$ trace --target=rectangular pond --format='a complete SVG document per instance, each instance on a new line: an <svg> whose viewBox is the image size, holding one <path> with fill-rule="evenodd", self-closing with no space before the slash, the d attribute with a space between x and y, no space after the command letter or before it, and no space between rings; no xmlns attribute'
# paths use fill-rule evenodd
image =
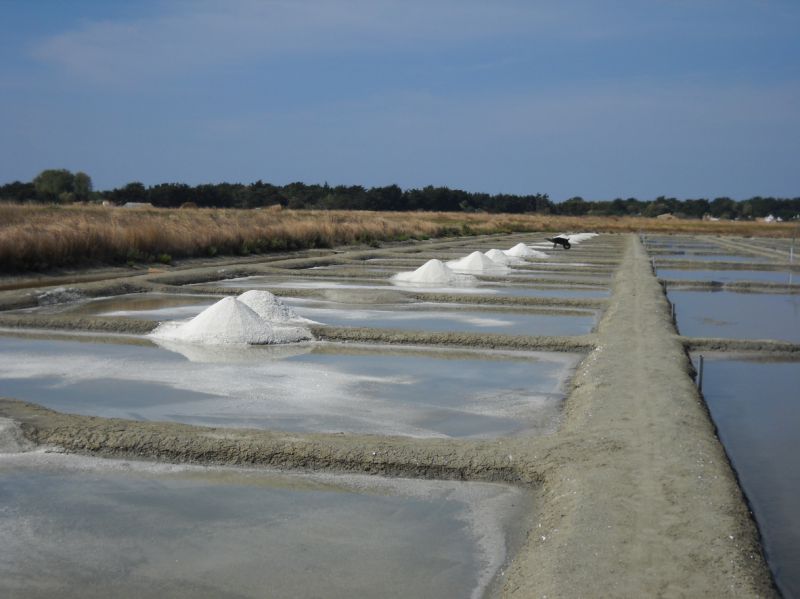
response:
<svg viewBox="0 0 800 599"><path fill-rule="evenodd" d="M687 260L705 262L705 261L714 262L760 262L769 261L765 257L749 255L715 253L717 254L699 253L693 253L678 252L667 254L654 254L653 256L657 264L659 260Z"/></svg>
<svg viewBox="0 0 800 599"><path fill-rule="evenodd" d="M254 276L213 282L206 284L224 288L271 289L355 290L367 297L370 291L388 291L394 290L415 293L500 295L523 297L572 297L601 298L608 297L610 291L606 288L595 286L564 285L530 286L505 285L501 283L479 283L474 286L465 285L459 286L445 286L414 284L405 284L393 285L389 279L326 279L316 278L311 280L298 277Z"/></svg>
<svg viewBox="0 0 800 599"><path fill-rule="evenodd" d="M597 315L590 311L580 315L566 315L509 311L471 310L468 305L458 306L450 304L419 303L413 304L383 305L378 308L367 308L359 304L350 305L332 302L285 298L286 303L294 307L300 316L328 325L337 326L383 328L440 332L458 332L495 333L519 335L548 336L583 335L591 332L597 321Z"/></svg>
<svg viewBox="0 0 800 599"><path fill-rule="evenodd" d="M266 597L483 597L523 533L519 524L531 506L531 497L517 488L498 484L273 473L253 470L162 465L40 453L0 454L0 597L116 597L257 598Z"/></svg>
<svg viewBox="0 0 800 599"><path fill-rule="evenodd" d="M549 434L558 426L567 381L581 357L576 354L533 352L509 352L417 350L346 344L341 345L312 343L306 345L233 347L164 343L164 347L38 338L0 337L0 395L38 403L63 412L142 420L175 421L198 425L264 428L292 431L348 432L425 437L490 437L519 434Z"/></svg>
<svg viewBox="0 0 800 599"><path fill-rule="evenodd" d="M583 335L591 332L597 321L597 312L590 310L572 310L563 315L555 310L550 313L545 309L535 312L481 309L467 305L419 302L391 303L377 301L372 305L342 301L283 297L282 301L294 308L299 315L321 324L337 326L387 328L441 332L468 332L544 336ZM48 306L25 311L106 316L134 318L164 322L191 318L222 298L215 296L145 294L130 294L116 297L91 300L75 305ZM382 295L375 300L391 300L391 296ZM399 293L397 299L405 299Z"/></svg>
<svg viewBox="0 0 800 599"><path fill-rule="evenodd" d="M761 270L705 270L661 268L657 266L657 276L662 279L675 280L708 281L730 282L741 281L749 281L794 284L800 283L800 272L792 272L788 270L779 271Z"/></svg>
<svg viewBox="0 0 800 599"><path fill-rule="evenodd" d="M186 294L136 293L117 296L92 299L71 303L62 303L21 310L17 312L31 312L41 314L55 313L82 316L86 315L119 316L159 321L163 321L190 318L221 299L220 296Z"/></svg>
<svg viewBox="0 0 800 599"><path fill-rule="evenodd" d="M696 291L668 290L668 297L675 305L678 329L682 335L693 337L705 337L759 339L772 339L800 343L800 294L766 294L738 293L722 291Z"/></svg>
<svg viewBox="0 0 800 599"><path fill-rule="evenodd" d="M714 358L705 361L703 393L721 440L738 475L740 483L751 505L759 526L766 555L776 581L784 597L800 597L800 479L800 397L797 390L800 385L800 362L779 362L757 361L729 358Z"/></svg>

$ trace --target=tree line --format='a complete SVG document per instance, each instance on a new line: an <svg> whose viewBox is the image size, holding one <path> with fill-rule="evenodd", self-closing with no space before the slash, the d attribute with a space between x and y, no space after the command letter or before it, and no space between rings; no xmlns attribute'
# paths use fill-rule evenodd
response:
<svg viewBox="0 0 800 599"><path fill-rule="evenodd" d="M50 169L42 172L31 182L15 182L0 186L0 201L58 203L107 201L117 205L133 202L149 203L157 207L175 208L184 206L227 208L257 208L278 205L292 209L328 209L402 211L449 211L503 213L534 213L559 215L628 216L655 217L665 213L687 218L701 218L707 215L715 218L747 220L771 215L787 220L800 218L800 198L753 197L739 202L728 197L685 199L661 196L652 201L633 198L595 201L574 197L562 202L553 202L546 193L525 195L476 193L445 187L426 186L420 189L402 189L396 185L367 188L359 185L333 186L296 182L281 186L259 181L249 184L231 183L205 184L194 186L181 183L165 183L149 186L136 181L107 191L94 191L90 176L81 172L73 173L64 169Z"/></svg>

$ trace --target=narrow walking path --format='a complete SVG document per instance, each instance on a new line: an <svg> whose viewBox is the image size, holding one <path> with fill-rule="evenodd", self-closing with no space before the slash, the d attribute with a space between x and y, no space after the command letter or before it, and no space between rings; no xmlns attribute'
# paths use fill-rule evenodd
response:
<svg viewBox="0 0 800 599"><path fill-rule="evenodd" d="M770 575L760 552L756 528L703 403L691 381L689 361L671 323L667 303L638 238L631 236L625 257L616 276L610 306L598 329L598 348L588 356L576 376L574 390L567 403L565 423L559 436L563 460L545 478L542 518L508 576L505 594L516 597L751 597L775 595ZM567 440L574 437L590 442L588 447L605 447L605 452L571 452Z"/></svg>

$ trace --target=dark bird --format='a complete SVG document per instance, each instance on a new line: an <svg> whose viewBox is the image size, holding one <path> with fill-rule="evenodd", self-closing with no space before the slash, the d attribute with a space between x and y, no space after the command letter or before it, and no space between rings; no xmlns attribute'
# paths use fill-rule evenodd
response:
<svg viewBox="0 0 800 599"><path fill-rule="evenodd" d="M565 249L570 249L571 245L568 238L562 236L558 236L553 238L547 238L547 241L553 242L553 250L558 246L556 245L561 245Z"/></svg>

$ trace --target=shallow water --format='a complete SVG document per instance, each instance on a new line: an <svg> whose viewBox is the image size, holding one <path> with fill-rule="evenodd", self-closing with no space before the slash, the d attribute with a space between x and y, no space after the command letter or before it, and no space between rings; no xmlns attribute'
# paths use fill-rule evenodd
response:
<svg viewBox="0 0 800 599"><path fill-rule="evenodd" d="M760 362L722 358L705 361L703 393L721 439L739 477L742 487L750 502L760 529L767 558L784 597L800 597L800 504L797 499L800 495L800 406L797 390L800 380L800 362Z"/></svg>
<svg viewBox="0 0 800 599"><path fill-rule="evenodd" d="M582 287L578 286L560 287L536 287L494 284L490 288L488 282L486 287L480 287L479 290L487 290L491 293L503 296L522 297L541 297L564 298L605 298L610 296L610 289L603 287Z"/></svg>
<svg viewBox="0 0 800 599"><path fill-rule="evenodd" d="M0 454L0 594L4 597L159 597L480 597L506 558L506 543L514 543L511 526L530 505L530 498L518 489L498 484L419 481L358 476L293 475L234 469L171 466L84 458L52 454Z"/></svg>
<svg viewBox="0 0 800 599"><path fill-rule="evenodd" d="M10 312L49 314L58 313L74 315L91 315L126 316L156 320L169 320L193 316L220 299L220 297L188 294L140 293L135 293L109 297L83 300L78 302L55 304L18 310Z"/></svg>
<svg viewBox="0 0 800 599"><path fill-rule="evenodd" d="M704 261L737 262L763 262L769 260L762 256L755 256L736 254L708 254L686 253L680 252L671 254L657 254L653 256L658 264L658 260L681 260Z"/></svg>
<svg viewBox="0 0 800 599"><path fill-rule="evenodd" d="M166 321L193 317L222 298L213 296L174 295L166 296L155 294L151 297L143 297L151 294L137 294L135 295L124 295L113 298L91 301L82 305L79 312L83 314L94 314L106 316L121 316L159 321ZM74 314L77 310L70 310Z"/></svg>
<svg viewBox="0 0 800 599"><path fill-rule="evenodd" d="M584 315L569 315L481 311L470 311L467 306L453 309L445 309L434 304L413 304L413 309L408 305L385 305L378 309L366 309L360 305L350 305L333 302L306 301L287 299L287 303L293 306L300 316L332 326L345 326L368 327L445 332L457 331L522 335L580 335L590 333L598 317L591 312Z"/></svg>
<svg viewBox="0 0 800 599"><path fill-rule="evenodd" d="M657 268L657 276L662 279L679 280L689 280L730 282L737 281L759 281L777 283L800 283L800 272L755 270L698 270Z"/></svg>
<svg viewBox="0 0 800 599"><path fill-rule="evenodd" d="M387 328L441 332L468 332L555 336L588 334L596 324L597 314L590 310L577 315L530 313L506 311L470 310L468 306L447 305L432 303L415 303L395 304L378 301L367 304L352 304L342 301L319 300L285 297L281 301L291 306L303 317L326 325ZM162 322L192 318L217 301L221 297L169 296L141 297L142 294L130 295L84 302L79 307L79 314L137 318ZM61 306L61 311L72 314L78 312L77 307ZM54 312L53 307L47 307L48 312Z"/></svg>
<svg viewBox="0 0 800 599"><path fill-rule="evenodd" d="M682 335L693 337L710 337L756 339L773 339L800 343L800 295L782 294L756 294L746 293L668 290L668 297L675 305L678 328Z"/></svg>
<svg viewBox="0 0 800 599"><path fill-rule="evenodd" d="M416 293L459 294L492 294L525 297L606 297L610 294L607 289L598 287L588 288L572 287L560 289L504 285L493 283L478 283L473 286L468 285L454 286L404 284L393 285L390 280L326 279L309 280L300 278L249 277L215 282L208 284L223 287L262 289L286 289L375 290L403 290Z"/></svg>
<svg viewBox="0 0 800 599"><path fill-rule="evenodd" d="M508 273L509 281L516 282L514 280L521 277L536 279L554 279L568 281L606 284L610 283L611 273L593 273L582 271L577 271L571 272L567 270L537 270L517 269Z"/></svg>
<svg viewBox="0 0 800 599"><path fill-rule="evenodd" d="M184 344L167 344L167 348L44 339L0 337L0 395L31 401L65 412L143 420L163 420L213 426L252 427L293 431L348 432L419 436L490 437L517 434L548 434L557 427L566 382L580 357L574 354L520 352L504 353L388 350L379 346L358 347L318 345L276 347L207 347Z"/></svg>
<svg viewBox="0 0 800 599"><path fill-rule="evenodd" d="M326 325L386 328L443 332L457 331L525 335L578 335L590 333L596 321L596 314L589 312L583 315L533 314L468 310L468 307L454 308L432 304L383 304L376 308L367 308L363 305L292 298L282 298L285 303L292 306L300 316ZM210 304L192 304L187 306L175 306L145 310L114 310L100 314L164 321L193 317Z"/></svg>

